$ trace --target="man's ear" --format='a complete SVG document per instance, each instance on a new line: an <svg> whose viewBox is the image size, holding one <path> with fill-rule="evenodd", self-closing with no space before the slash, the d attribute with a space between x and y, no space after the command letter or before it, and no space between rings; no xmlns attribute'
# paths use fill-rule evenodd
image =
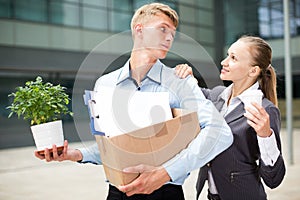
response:
<svg viewBox="0 0 300 200"><path fill-rule="evenodd" d="M261 71L260 67L258 66L254 66L250 68L252 69L249 70L249 76L251 77L255 77L259 76L259 75Z"/></svg>
<svg viewBox="0 0 300 200"><path fill-rule="evenodd" d="M134 30L136 35L140 35L142 32L142 26L143 28L142 24L137 24L134 26Z"/></svg>

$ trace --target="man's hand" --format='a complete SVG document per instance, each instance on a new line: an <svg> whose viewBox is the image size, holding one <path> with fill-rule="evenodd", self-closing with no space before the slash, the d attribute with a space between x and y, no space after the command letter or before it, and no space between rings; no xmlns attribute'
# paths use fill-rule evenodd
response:
<svg viewBox="0 0 300 200"><path fill-rule="evenodd" d="M59 154L56 145L53 145L52 148L53 152L51 154L49 150L49 149L46 148L44 152L44 155L39 154L38 151L36 151L34 152L36 157L42 160L46 160L47 162L54 161L58 161L60 162L66 160L74 161L78 161L82 160L82 155L80 151L75 149L70 149L68 146L68 142L66 139L64 142L64 147L62 153Z"/></svg>
<svg viewBox="0 0 300 200"><path fill-rule="evenodd" d="M119 186L118 189L123 192L126 193L127 196L131 196L135 194L149 194L163 186L163 185L171 179L166 170L162 167L157 167L142 165L138 165L138 166L126 168L122 171L124 172L131 173L140 173L140 176L132 182L128 184L123 186Z"/></svg>

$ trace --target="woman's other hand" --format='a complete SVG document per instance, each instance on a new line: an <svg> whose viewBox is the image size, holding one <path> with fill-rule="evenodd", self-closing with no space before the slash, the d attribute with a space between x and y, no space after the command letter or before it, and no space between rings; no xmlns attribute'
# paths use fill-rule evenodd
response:
<svg viewBox="0 0 300 200"><path fill-rule="evenodd" d="M254 107L255 108L245 107L245 108L247 112L243 115L246 117L247 117L248 121L247 121L250 126L253 127L256 132L258 136L263 137L269 137L272 133L270 126L270 121L269 116L265 109L261 106L258 104L253 102L252 104Z"/></svg>

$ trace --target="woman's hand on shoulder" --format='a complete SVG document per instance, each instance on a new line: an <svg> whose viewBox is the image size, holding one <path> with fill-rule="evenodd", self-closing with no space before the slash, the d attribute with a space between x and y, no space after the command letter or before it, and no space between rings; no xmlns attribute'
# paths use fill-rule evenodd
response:
<svg viewBox="0 0 300 200"><path fill-rule="evenodd" d="M178 75L178 77L183 79L184 78L185 78L190 75L193 76L193 74L192 67L191 67L187 64L178 64L175 68L175 73L177 77Z"/></svg>

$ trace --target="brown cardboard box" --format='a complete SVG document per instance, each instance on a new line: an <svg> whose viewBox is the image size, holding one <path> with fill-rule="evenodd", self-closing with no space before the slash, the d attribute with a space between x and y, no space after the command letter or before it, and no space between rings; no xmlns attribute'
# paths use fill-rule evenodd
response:
<svg viewBox="0 0 300 200"><path fill-rule="evenodd" d="M198 134L200 130L197 113L179 109L172 109L173 119L137 130L126 134L110 137L95 135L96 139L98 145L106 176L109 182L117 186L127 184L134 180L140 174L133 174L123 173L122 170L127 167L134 166L141 164L155 166L159 166L161 165L173 157L188 145Z"/></svg>

